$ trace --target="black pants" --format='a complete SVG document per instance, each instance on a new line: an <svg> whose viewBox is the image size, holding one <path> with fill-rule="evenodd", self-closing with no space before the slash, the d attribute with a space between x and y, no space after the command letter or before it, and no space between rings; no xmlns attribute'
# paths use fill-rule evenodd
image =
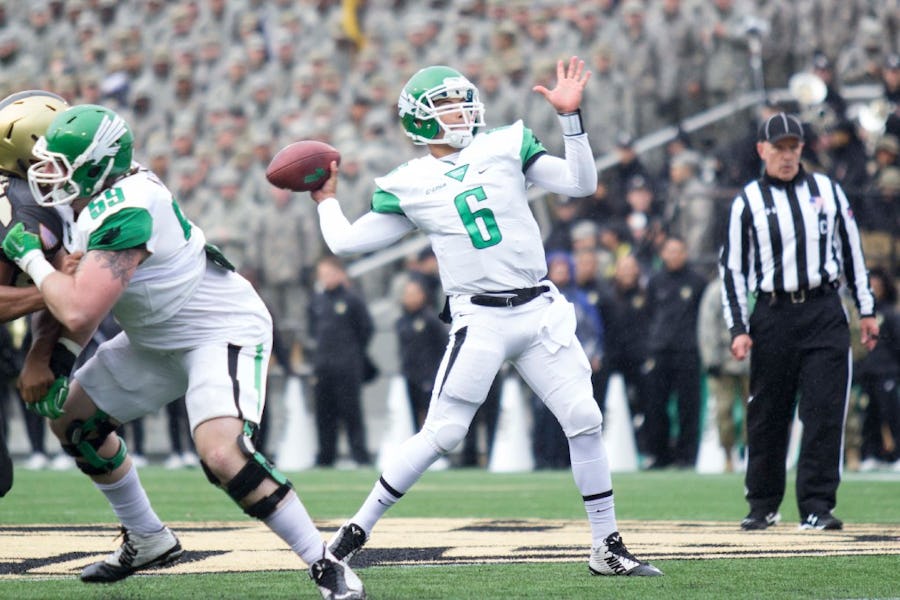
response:
<svg viewBox="0 0 900 600"><path fill-rule="evenodd" d="M693 468L696 461L699 443L700 385L700 359L697 351L670 352L659 352L653 355L654 366L647 375L648 393L645 411L644 437L648 454L655 458L654 467L662 467L674 463L679 467ZM678 433L674 440L670 440L671 421L667 409L670 398L674 393L677 397Z"/></svg>
<svg viewBox="0 0 900 600"><path fill-rule="evenodd" d="M753 340L751 355L750 398L747 409L748 466L745 480L747 500L753 513L776 512L784 497L786 478L786 458L795 407L803 426L797 470L796 492L801 521L810 513L822 514L835 508L840 468L850 366L848 325L839 296L834 292L796 304L781 300L772 304L761 296L750 319L750 334Z"/></svg>
<svg viewBox="0 0 900 600"><path fill-rule="evenodd" d="M2 497L11 489L13 482L13 463L8 449L6 437L7 431L6 410L5 410L8 399L8 384L4 381L0 381L0 497Z"/></svg>
<svg viewBox="0 0 900 600"><path fill-rule="evenodd" d="M900 458L900 451L895 447L890 453L885 450L882 435L882 426L886 424L896 444L900 442L900 397L897 386L898 381L896 376L872 374L861 378L860 383L869 400L865 413L862 429L861 459L873 458L891 463Z"/></svg>
<svg viewBox="0 0 900 600"><path fill-rule="evenodd" d="M346 431L353 460L360 464L369 464L371 460L368 453L361 404L361 391L362 383L360 374L344 370L321 369L316 371L316 382L314 388L317 428L319 440L319 449L316 465L321 466L332 466L336 458L338 429L340 424L344 425Z"/></svg>

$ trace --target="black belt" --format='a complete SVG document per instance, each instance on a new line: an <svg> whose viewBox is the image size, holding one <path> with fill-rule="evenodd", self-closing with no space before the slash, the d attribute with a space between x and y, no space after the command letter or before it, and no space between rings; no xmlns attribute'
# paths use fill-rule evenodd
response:
<svg viewBox="0 0 900 600"><path fill-rule="evenodd" d="M479 294L471 296L471 302L476 305L494 307L514 307L522 305L529 302L535 298L550 290L549 286L545 285L536 286L536 287L516 289Z"/></svg>
<svg viewBox="0 0 900 600"><path fill-rule="evenodd" d="M818 287L810 289L803 289L791 292L786 291L766 292L758 292L758 298L767 301L771 305L779 303L801 304L809 300L825 296L834 292L839 286L838 281L833 281Z"/></svg>

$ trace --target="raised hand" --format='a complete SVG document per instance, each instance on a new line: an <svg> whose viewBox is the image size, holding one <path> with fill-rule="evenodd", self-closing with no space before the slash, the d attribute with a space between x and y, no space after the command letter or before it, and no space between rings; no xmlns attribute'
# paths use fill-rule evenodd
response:
<svg viewBox="0 0 900 600"><path fill-rule="evenodd" d="M584 88L591 75L590 71L585 69L585 63L576 56L571 56L567 66L563 60L559 60L557 64L557 85L551 90L541 85L534 86L533 91L542 94L559 114L575 112L579 107L581 102Z"/></svg>

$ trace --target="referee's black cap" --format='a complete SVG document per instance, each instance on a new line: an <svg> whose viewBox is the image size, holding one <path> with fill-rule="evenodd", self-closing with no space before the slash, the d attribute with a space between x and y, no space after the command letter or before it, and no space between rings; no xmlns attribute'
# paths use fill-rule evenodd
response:
<svg viewBox="0 0 900 600"><path fill-rule="evenodd" d="M799 119L795 116L783 112L779 112L768 118L760 127L758 133L758 140L772 143L776 143L781 140L790 137L797 138L800 142L804 141L804 129Z"/></svg>

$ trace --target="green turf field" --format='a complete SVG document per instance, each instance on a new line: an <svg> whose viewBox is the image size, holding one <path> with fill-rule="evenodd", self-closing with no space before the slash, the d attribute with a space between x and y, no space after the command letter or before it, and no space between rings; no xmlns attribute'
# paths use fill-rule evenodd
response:
<svg viewBox="0 0 900 600"><path fill-rule="evenodd" d="M688 550L687 558L654 560L667 577L640 579L589 577L586 566L587 546L582 557L545 563L475 564L470 560L428 566L358 567L371 598L666 598L900 598L900 474L847 475L839 491L838 513L851 533L855 524L875 524L859 535L843 537L839 549L822 542L822 554L838 550L843 556L796 556L787 551L774 558L693 558ZM520 474L493 474L478 470L455 470L428 474L384 519L448 518L581 520L587 533L583 507L568 471ZM690 547L692 522L719 521L743 542L764 548L771 540L766 532L742 534L736 525L745 512L741 475L700 475L684 472L668 471L613 475L618 519L652 533L655 521L684 526L677 536L684 547ZM314 598L318 596L298 561L297 573L286 571L235 573L174 574L161 570L108 586L86 586L74 576L0 576L0 598ZM79 525L99 523L102 534L114 537L114 519L101 495L78 472L17 471L15 488L0 504L0 532L24 529L21 525ZM235 521L252 524L221 492L211 488L200 471L170 471L151 466L140 473L157 512L167 522L200 522ZM349 517L364 498L378 473L374 471L314 470L290 475L314 519L331 522ZM797 512L791 487L781 510L785 521L776 529L796 535ZM896 549L892 554L862 555L867 539L883 528L889 535L880 542ZM28 570L28 556L13 560L0 547L0 560L6 574ZM798 540L829 540L824 532L800 532ZM380 530L376 528L371 545L375 545ZM628 527L620 528L628 544ZM654 544L647 546L652 559Z"/></svg>

